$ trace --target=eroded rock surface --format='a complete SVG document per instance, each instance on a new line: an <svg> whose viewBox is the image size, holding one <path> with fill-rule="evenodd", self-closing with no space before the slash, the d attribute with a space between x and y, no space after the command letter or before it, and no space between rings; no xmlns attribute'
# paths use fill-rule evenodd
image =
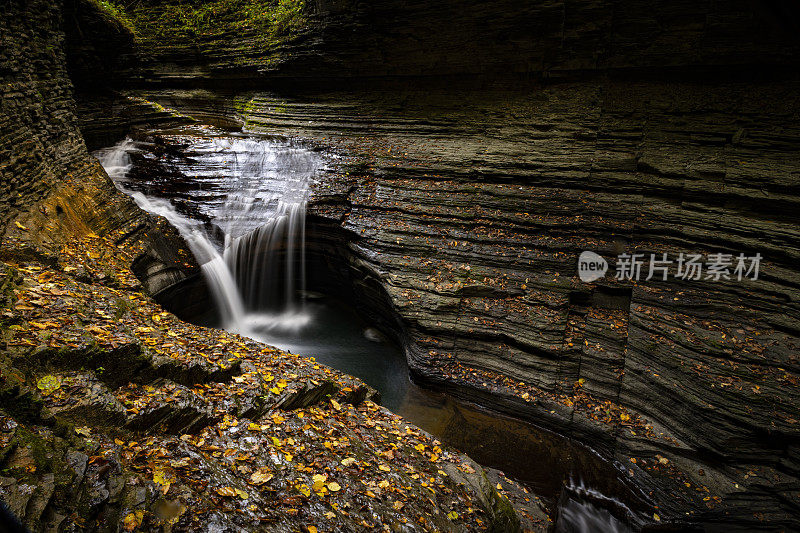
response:
<svg viewBox="0 0 800 533"><path fill-rule="evenodd" d="M238 18L222 7L201 26L180 19L181 3L175 0L163 2L141 2L130 9L135 22L140 24L140 46L132 63L125 66L125 77L138 83L191 87L206 86L216 81L232 87L291 78L325 86L330 79L349 79L361 77L507 75L511 73L547 77L570 76L580 72L623 69L680 68L726 68L758 65L783 69L798 62L797 8L789 3L696 2L691 0L610 2L594 0L499 0L489 3L477 0L444 0L439 2L386 0L366 2L354 0L318 0L302 3L287 1L280 3L288 8L303 6L297 19L279 32L247 19L250 11L240 10ZM269 10L269 4L262 1L261 11Z"/></svg>
<svg viewBox="0 0 800 533"><path fill-rule="evenodd" d="M465 0L442 2L314 2L305 27L288 41L266 41L251 28L235 33L223 27L186 43L171 41L133 58L117 80L188 85L283 77L353 77L514 72L544 77L596 72L588 81L521 88L503 94L411 91L286 98L264 95L187 100L185 93L147 95L151 100L184 104L188 114L237 115L249 129L301 135L352 159L319 185L314 201L318 241L336 252L336 268L406 343L410 363L420 379L586 441L620 466L651 500L654 521L683 520L792 529L798 516L798 234L797 230L798 132L796 10L783 4L667 2L503 2L493 5ZM181 356L166 366L130 351L146 375L128 385L95 374L77 378L78 367L51 363L120 355L118 346L175 344L111 321L109 308L130 312L115 299L140 293L130 265L151 294L178 290L197 271L172 230L117 193L100 168L88 156L76 126L66 69L60 2L10 3L0 24L2 87L2 186L4 340L16 356L4 359L4 405L20 409L3 418L3 431L23 440L2 454L15 475L0 480L5 496L24 520L47 527L93 519L99 529L189 521L184 502L207 498L212 503L196 512L207 525L236 528L257 517L246 512L245 473L227 471L233 441L210 427L243 435L242 413L264 417L276 404L254 400L258 379L249 374L240 389L227 366L214 382ZM758 282L579 282L575 258L587 248L615 263L617 253L760 253L764 257ZM276 453L279 476L259 465L256 486L271 474L277 486L252 497L284 518L323 512L310 492L319 479L291 472ZM142 443L99 426L71 428L58 421L73 418L91 401L116 424L122 414L111 395L166 429ZM308 429L295 413L258 421L258 446L307 445L293 434ZM95 145L133 125L172 119L146 105L129 114L83 125ZM35 384L48 375L57 382L79 380L80 401L55 404ZM396 510L376 477L357 502L388 521ZM367 416L343 401L315 414L352 440L348 417ZM90 319L67 294L52 292L55 279L108 309ZM446 527L442 505L419 500L413 512ZM374 437L400 423L384 412L365 434ZM22 364L46 354L50 375ZM96 45L73 48L79 59L96 57ZM710 66L726 81L689 75ZM675 67L649 82L641 69ZM223 390L244 399L236 406L216 396ZM168 465L161 449L186 454ZM214 485L181 470L190 464ZM379 465L374 447L364 453L369 465ZM107 115L105 104L93 103L95 118ZM211 432L177 438L168 431ZM464 501L493 501L472 491ZM313 389L303 380L291 394ZM91 336L104 350L86 349ZM143 454L154 462L137 466ZM212 397L197 399L201 387Z"/></svg>
<svg viewBox="0 0 800 533"><path fill-rule="evenodd" d="M798 444L798 295L797 164L800 146L796 84L676 84L605 81L557 85L498 95L479 93L328 95L289 100L257 94L246 102L245 127L257 131L292 133L316 140L354 158L317 187L312 204L323 235L332 220L344 230L352 280L371 279L388 298L373 305L390 307L401 321L409 362L418 377L465 398L477 399L583 440L639 478L663 517L695 516L705 521L736 520L751 524L793 524L798 512L798 465L791 459ZM726 253L764 256L758 280L678 280L674 264L668 281L619 281L612 278L618 253L653 253ZM586 285L577 278L577 256L586 249L606 257L612 268L606 279Z"/></svg>
<svg viewBox="0 0 800 533"><path fill-rule="evenodd" d="M0 495L14 513L34 531L85 529L96 531L171 530L203 531L212 523L224 531L282 531L298 528L326 530L374 528L384 524L412 531L516 530L520 528L544 530L548 521L541 509L518 516L509 498L532 500L521 487L507 482L502 490L486 482L486 473L472 461L367 399L376 393L361 382L315 362L233 334L183 323L138 292L138 281L127 271L128 286L109 287L76 279L78 255L60 273L35 262L3 263L3 273L14 278L12 305L3 309L5 354L0 361L0 462L6 475L0 478ZM90 239L102 249L102 239Z"/></svg>

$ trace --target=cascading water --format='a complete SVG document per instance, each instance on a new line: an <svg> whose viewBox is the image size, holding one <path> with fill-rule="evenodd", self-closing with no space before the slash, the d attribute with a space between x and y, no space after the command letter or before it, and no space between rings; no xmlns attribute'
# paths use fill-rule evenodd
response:
<svg viewBox="0 0 800 533"><path fill-rule="evenodd" d="M632 517L635 515L623 503L613 498L610 498L580 482L576 483L570 482L563 490L555 526L555 533L630 533L633 529L610 512L610 507L618 511L624 511L625 515Z"/></svg>
<svg viewBox="0 0 800 533"><path fill-rule="evenodd" d="M578 448L556 436L544 436L525 424L497 417L412 385L403 353L387 344L363 339L365 324L353 311L332 302L305 304L305 214L310 184L323 166L322 155L283 139L249 137L200 128L158 133L156 143L136 142L129 139L96 154L119 189L130 195L145 210L164 217L181 233L200 265L221 315L223 327L301 354L316 356L317 360L361 377L382 391L384 405L486 464L512 472L516 466L518 477L558 499L559 494L549 488L553 481L561 490L555 525L556 531L582 533L631 531L627 521L614 516L633 516L623 503L574 482L561 491L562 472L573 467ZM590 453L577 463L593 465Z"/></svg>
<svg viewBox="0 0 800 533"><path fill-rule="evenodd" d="M151 194L147 183L132 178L129 174L132 168L131 154L139 151L137 143L129 139L96 154L101 163L118 188L132 197L146 211L165 217L183 236L200 265L218 307L226 329L246 333L253 329L298 328L310 321L303 296L305 289L305 213L309 186L323 162L319 154L285 140L213 135L192 135L190 147L181 155L141 153L144 158L158 158L160 164L167 163L179 168L184 165L192 174L192 196L183 200L197 211L208 223L183 215L174 202ZM215 245L214 227L222 232L221 245Z"/></svg>

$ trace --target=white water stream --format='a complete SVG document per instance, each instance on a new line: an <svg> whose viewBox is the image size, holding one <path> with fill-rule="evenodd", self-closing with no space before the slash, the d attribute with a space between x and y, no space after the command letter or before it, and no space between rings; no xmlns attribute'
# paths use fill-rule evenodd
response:
<svg viewBox="0 0 800 533"><path fill-rule="evenodd" d="M631 531L630 527L611 514L607 509L596 504L600 502L606 502L609 506L619 510L625 510L628 515L634 516L625 504L614 498L607 497L595 489L585 486L580 480L577 484L571 480L565 489L570 496L562 502L558 510L555 533L627 533Z"/></svg>
<svg viewBox="0 0 800 533"><path fill-rule="evenodd" d="M207 224L182 214L173 202L134 190L127 178L132 166L131 153L139 149L130 138L96 154L101 163L118 188L131 196L142 209L165 218L180 232L200 265L218 307L225 329L247 334L255 328L260 330L301 328L310 321L303 296L305 289L305 214L309 187L323 160L317 153L285 141L243 137L206 135L194 137L189 157L204 163L193 167L195 182L212 181L217 195L225 196L222 201L200 201L198 206L211 224L222 231L222 243L216 244Z"/></svg>

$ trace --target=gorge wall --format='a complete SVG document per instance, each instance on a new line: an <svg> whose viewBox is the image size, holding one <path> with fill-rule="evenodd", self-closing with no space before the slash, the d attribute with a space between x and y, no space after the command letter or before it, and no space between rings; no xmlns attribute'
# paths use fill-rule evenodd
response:
<svg viewBox="0 0 800 533"><path fill-rule="evenodd" d="M489 3L470 0L451 0L444 2L357 2L319 0L313 4L322 21L320 55L324 60L307 66L310 72L331 75L453 75L487 73L505 75L509 72L558 76L569 72L627 68L704 66L796 62L797 41L787 48L786 43L794 39L796 11L788 2L704 2L560 0L556 2L504 0Z"/></svg>
<svg viewBox="0 0 800 533"><path fill-rule="evenodd" d="M317 3L309 7L309 36L299 37L284 60L242 76L263 77L280 94L239 93L229 82L238 70L223 54L191 64L200 68L189 74L175 62L163 63L135 83L184 86L200 71L205 86L227 87L228 95L188 90L144 91L145 97L197 116L236 115L249 130L308 137L351 159L316 190L311 210L346 230L352 283L369 285L364 301L390 307L399 321L415 377L571 436L594 447L644 490L659 516L738 525L746 529L793 525L798 513L798 273L798 156L797 41L792 7L785 3L506 3ZM764 258L759 281L679 281L673 266L669 282L619 282L612 279L618 253L654 254L760 253ZM577 256L586 249L606 257L612 272L604 281L587 285L576 278ZM313 80L323 78L364 90L325 89ZM307 78L308 84L276 82L280 78ZM331 229L329 243L342 237Z"/></svg>
<svg viewBox="0 0 800 533"><path fill-rule="evenodd" d="M118 191L95 159L90 157L78 128L68 62L77 85L91 83L91 65L104 64L95 47L65 40L71 15L115 36L119 27L98 19L97 3L3 2L0 21L1 173L0 310L0 528L4 531L224 531L353 530L371 522L408 525L404 529L460 531L477 522L485 529L518 531L521 521L509 500L494 488L500 479L468 460L369 400L376 392L353 378L248 339L179 321L144 294L162 293L198 270L175 230L162 219L149 216ZM96 128L97 135L111 135L124 125L187 120L134 101L120 117L112 116ZM401 452L388 434L404 435L403 474L408 503L387 500L386 462ZM360 508L366 513L324 513L318 497L333 494L332 507ZM324 468L327 484L295 467L291 460ZM338 431L335 444L360 458L332 455L329 437ZM442 502L420 494L431 491L427 480L437 480ZM311 417L328 433L309 436ZM375 492L371 497L357 490L368 482ZM410 478L411 461L423 468ZM125 107L109 99L113 109ZM275 393L264 391L270 381ZM70 11L79 3L83 12Z"/></svg>
<svg viewBox="0 0 800 533"><path fill-rule="evenodd" d="M352 284L377 308L389 306L400 322L410 364L417 378L469 400L478 401L583 441L617 463L626 478L642 487L661 517L739 524L746 529L794 523L797 513L798 329L798 231L796 227L798 133L796 84L700 84L606 80L602 82L559 84L515 92L423 91L322 94L289 99L256 93L241 106L247 129L308 137L350 159L316 188L311 206L333 257L337 239L349 258ZM672 264L669 280L630 282L613 280L618 253L652 254L762 253L759 281L680 281ZM577 257L585 249L605 256L612 270L605 280L587 284L577 279ZM180 108L185 93L147 95ZM200 111L200 100L183 100L185 110ZM346 243L327 223L346 229ZM331 260L330 270L341 269L339 261Z"/></svg>
<svg viewBox="0 0 800 533"><path fill-rule="evenodd" d="M174 229L142 212L130 199L118 192L96 160L88 154L77 120L72 81L68 73L67 42L63 29L65 17L72 17L75 13L58 2L38 1L34 2L8 2L0 28L2 87L2 109L0 113L0 201L3 205L0 216L6 242L17 242L15 253L26 255L29 245L38 250L34 253L57 254L61 246L76 238L92 233L114 234L118 244L139 251L135 266L150 290L162 290L180 280L197 274L197 267ZM160 115L147 105L148 112L138 118L158 119ZM94 17L95 26L111 25L111 32L116 31L113 23Z"/></svg>
<svg viewBox="0 0 800 533"><path fill-rule="evenodd" d="M740 524L746 529L793 523L798 513L798 273L798 105L796 8L786 2L452 2L316 2L307 6L306 26L280 57L258 53L258 42L241 34L229 42L224 31L198 39L191 50L163 44L130 77L137 85L227 87L234 95L162 90L145 96L197 116L235 115L251 130L311 137L353 160L318 188L312 203L315 214L348 230L352 282L382 289L375 306L389 306L399 319L411 366L417 377L469 399L481 401L589 443L645 489L661 516ZM758 282L678 281L673 267L669 281L632 283L612 280L617 253L654 254L760 253L765 259ZM576 278L577 255L592 249L609 260L612 274L604 281L586 285ZM282 90L286 95L236 94L236 77ZM269 65L252 61L269 56Z"/></svg>
<svg viewBox="0 0 800 533"><path fill-rule="evenodd" d="M794 527L800 511L798 322L800 235L797 224L800 148L796 8L787 2L452 2L314 2L304 7L304 24L292 34L265 40L256 29L234 31L224 23L180 41L115 38L113 68L100 81L78 67L79 122L100 144L135 124L146 125L165 116L136 113L120 98L103 105L88 90L112 86L197 116L240 119L249 129L308 137L346 157L346 163L316 190L312 208L321 222L345 228L352 278L378 282L401 325L411 367L419 379L587 442L642 488L660 521L684 519L747 529ZM3 119L3 223L36 203L41 206L6 226L6 239L25 239L33 227L42 235L70 234L78 221L84 232L122 230L122 247L144 247L138 273L155 294L194 274L165 225L145 216L116 192L88 154L76 127L62 26L69 38L73 66L105 64L54 2L12 3L2 25ZM586 248L605 256L613 270L618 253L760 253L765 258L757 282L614 282L581 283L576 276L577 255ZM298 93L300 87L329 79L382 78L380 91ZM243 85L291 90L292 96L171 91L201 86L239 91ZM142 18L157 19L169 3L141 2ZM429 90L419 90L419 77L444 76ZM483 75L480 92L462 78ZM124 118L107 119L108 109L123 109ZM519 85L518 76L547 79ZM66 213L55 234L48 227Z"/></svg>
<svg viewBox="0 0 800 533"><path fill-rule="evenodd" d="M275 33L227 14L205 17L206 23L173 27L161 22L187 3L173 0L168 2L140 2L131 12L143 28L139 35L143 46L125 70L128 81L139 84L189 85L208 84L210 78L238 85L260 79L293 78L317 79L398 76L528 75L538 77L562 77L584 72L624 69L653 69L663 73L671 69L709 69L760 65L776 71L798 66L798 7L790 1L629 1L577 0L538 1L500 0L489 3L472 0L449 0L440 2L408 1L315 0L306 2L291 32ZM231 2L235 6L269 6L267 2L249 1ZM297 5L288 0L279 5ZM225 3L205 2L215 7Z"/></svg>
<svg viewBox="0 0 800 533"><path fill-rule="evenodd" d="M90 162L84 149L82 139L75 125L70 81L66 73L63 33L55 30L61 26L61 8L56 4L45 1L31 2L28 14L20 2L10 2L0 29L0 40L3 46L0 61L3 83L3 92L0 135L2 164L2 220L4 224L16 209L23 208L42 198L52 181L73 173L77 179L85 178L90 172Z"/></svg>

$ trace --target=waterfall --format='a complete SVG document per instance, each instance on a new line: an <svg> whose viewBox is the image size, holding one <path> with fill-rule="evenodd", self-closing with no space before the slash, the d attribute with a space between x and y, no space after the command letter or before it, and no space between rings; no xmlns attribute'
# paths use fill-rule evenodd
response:
<svg viewBox="0 0 800 533"><path fill-rule="evenodd" d="M630 517L635 516L625 504L614 498L608 497L596 490L584 485L582 481L576 483L571 480L569 484L564 487L559 505L555 528L555 533L594 533L598 532L615 533L628 533L633 530L628 524L613 515L609 509L625 512L623 514Z"/></svg>
<svg viewBox="0 0 800 533"><path fill-rule="evenodd" d="M175 201L136 190L143 187L142 176L129 176L133 165L131 153L140 149L130 138L95 154L118 188L132 197L142 209L165 218L180 232L201 267L221 316L224 328L246 334L255 329L300 328L311 320L305 305L305 215L309 185L321 164L321 156L287 141L230 136L193 136L184 161L176 160L174 169L184 170L182 178L190 184L179 183L181 190L190 189L188 203L197 196L197 211L208 220L208 224L181 213ZM212 228L222 230L221 244L216 246Z"/></svg>

